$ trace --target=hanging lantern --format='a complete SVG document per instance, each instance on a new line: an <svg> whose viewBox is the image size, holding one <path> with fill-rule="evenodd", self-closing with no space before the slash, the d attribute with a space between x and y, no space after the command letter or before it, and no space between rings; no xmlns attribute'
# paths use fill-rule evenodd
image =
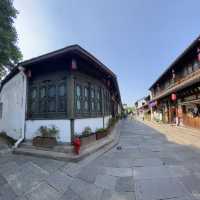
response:
<svg viewBox="0 0 200 200"><path fill-rule="evenodd" d="M110 84L110 80L107 81L107 86L110 87L111 83Z"/></svg>
<svg viewBox="0 0 200 200"><path fill-rule="evenodd" d="M176 101L177 98L175 93L172 93L171 95L171 99L172 101Z"/></svg>
<svg viewBox="0 0 200 200"><path fill-rule="evenodd" d="M30 78L32 77L32 73L31 70L28 70L26 73L27 77Z"/></svg>
<svg viewBox="0 0 200 200"><path fill-rule="evenodd" d="M197 59L199 63L200 61L200 48L197 48Z"/></svg>
<svg viewBox="0 0 200 200"><path fill-rule="evenodd" d="M71 70L76 70L77 68L77 64L75 60L73 59L71 63Z"/></svg>

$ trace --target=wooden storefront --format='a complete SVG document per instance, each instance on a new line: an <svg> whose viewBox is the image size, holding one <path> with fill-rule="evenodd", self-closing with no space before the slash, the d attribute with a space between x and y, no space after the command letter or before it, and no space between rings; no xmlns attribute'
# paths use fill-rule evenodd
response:
<svg viewBox="0 0 200 200"><path fill-rule="evenodd" d="M194 86L192 86L186 90L182 91L181 95L181 99L180 99L178 104L179 106L179 108L181 108L179 112L180 112L179 116L181 121L184 126L188 126L194 128L200 128L200 86L196 85Z"/></svg>

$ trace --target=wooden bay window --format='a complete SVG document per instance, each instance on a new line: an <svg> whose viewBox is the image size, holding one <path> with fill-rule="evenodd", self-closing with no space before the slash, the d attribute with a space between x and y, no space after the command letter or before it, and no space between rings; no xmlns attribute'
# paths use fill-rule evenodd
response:
<svg viewBox="0 0 200 200"><path fill-rule="evenodd" d="M66 117L67 107L67 97L66 84L66 80L56 81L51 81L47 80L49 81L37 82L33 82L29 87L29 97L28 118L40 119L53 118L61 118Z"/></svg>

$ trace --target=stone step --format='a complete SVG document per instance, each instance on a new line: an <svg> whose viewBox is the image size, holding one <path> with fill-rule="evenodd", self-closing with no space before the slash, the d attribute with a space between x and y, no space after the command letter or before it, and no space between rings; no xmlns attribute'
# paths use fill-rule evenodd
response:
<svg viewBox="0 0 200 200"><path fill-rule="evenodd" d="M20 144L20 148L33 149L39 150L50 151L56 152L67 153L73 153L74 149L73 151L74 147L72 145L68 144L59 144L52 148L48 148L40 147L33 146L31 141L26 141Z"/></svg>
<svg viewBox="0 0 200 200"><path fill-rule="evenodd" d="M16 154L28 155L38 157L44 157L53 159L58 160L77 162L90 155L94 153L96 154L100 153L105 152L114 147L118 143L119 139L120 132L119 129L119 124L117 124L117 126L113 129L111 134L109 136L90 144L83 147L82 147L79 155L77 155L71 152L63 152L53 151L53 149L40 149L33 147L31 143L25 143L27 144L22 143L20 147L18 148L13 149L13 153ZM72 151L73 150L73 146L69 145L71 146L70 150Z"/></svg>
<svg viewBox="0 0 200 200"><path fill-rule="evenodd" d="M39 149L27 148L19 147L21 148L17 148L13 150L14 155L15 154L19 154L33 156L38 157L55 159L55 160L72 161L72 160L76 161L76 158L77 156L71 153L67 153L51 151L47 151Z"/></svg>
<svg viewBox="0 0 200 200"><path fill-rule="evenodd" d="M73 153L55 152L57 151L39 149L28 147L22 147L13 149L13 153L16 154L26 155L38 157L48 158L58 160L68 161L77 162L81 160L87 156L100 150L105 148L107 145L110 149L111 148L116 145L116 142L114 140L115 137L109 137L104 139L103 139L87 146L83 148L82 149L80 154L78 155L77 155Z"/></svg>

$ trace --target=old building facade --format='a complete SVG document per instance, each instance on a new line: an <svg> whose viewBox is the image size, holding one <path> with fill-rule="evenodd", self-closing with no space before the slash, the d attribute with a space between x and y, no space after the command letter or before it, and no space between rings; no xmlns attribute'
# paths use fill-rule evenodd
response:
<svg viewBox="0 0 200 200"><path fill-rule="evenodd" d="M150 104L151 110L151 118L157 121L161 121L165 123L174 123L182 125L188 126L196 128L200 128L200 41L199 36L166 70L154 83L150 88L151 96L151 100Z"/></svg>
<svg viewBox="0 0 200 200"><path fill-rule="evenodd" d="M62 142L70 142L75 134L80 134L86 126L90 126L93 132L98 128L106 127L109 118L113 117L120 113L122 107L120 94L116 75L108 68L87 51L77 45L73 45L20 63L19 63L5 79L2 83L0 94L0 131L4 131L13 138L18 139L23 137L29 141L36 136L39 127L44 126L55 125L59 130L59 140Z"/></svg>
<svg viewBox="0 0 200 200"><path fill-rule="evenodd" d="M151 114L149 106L150 99L150 95L146 96L140 99L135 102L136 113L137 117L139 117L141 119L150 120L151 118Z"/></svg>

